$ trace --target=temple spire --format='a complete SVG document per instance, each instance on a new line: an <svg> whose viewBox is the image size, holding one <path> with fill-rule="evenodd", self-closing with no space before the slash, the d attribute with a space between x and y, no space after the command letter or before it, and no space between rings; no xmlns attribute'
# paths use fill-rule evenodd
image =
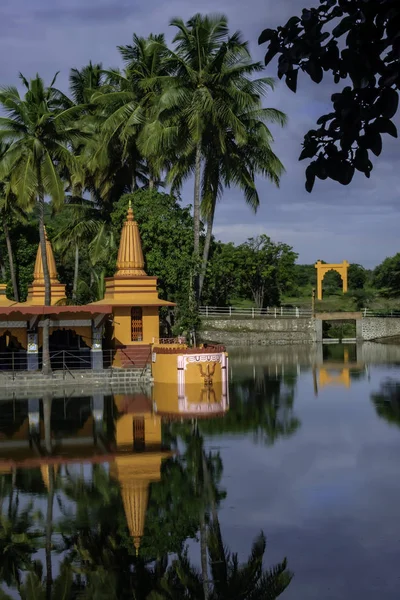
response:
<svg viewBox="0 0 400 600"><path fill-rule="evenodd" d="M117 262L117 271L115 276L134 276L146 276L144 269L144 261L139 230L138 225L134 218L131 201L129 203L127 217L122 230L120 243Z"/></svg>
<svg viewBox="0 0 400 600"><path fill-rule="evenodd" d="M46 228L44 228L45 237L46 243L46 250L47 262L49 270L50 280L53 283L58 283L56 265L52 247L50 242L48 239ZM34 284L44 284L43 262L42 257L41 246L39 242L34 269Z"/></svg>

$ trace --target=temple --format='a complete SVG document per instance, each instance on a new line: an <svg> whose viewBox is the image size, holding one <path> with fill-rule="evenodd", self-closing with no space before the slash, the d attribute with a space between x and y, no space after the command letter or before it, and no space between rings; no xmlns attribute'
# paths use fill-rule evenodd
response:
<svg viewBox="0 0 400 600"><path fill-rule="evenodd" d="M227 357L223 347L205 348L188 348L182 339L160 339L159 307L174 307L174 303L159 298L156 277L147 275L138 224L130 203L122 229L115 274L106 280L104 299L82 306L69 306L66 296L65 286L59 281L52 246L46 233L46 254L51 286L51 306L45 306L45 292L42 251L39 244L34 268L33 281L28 290L27 300L19 304L6 297L6 284L0 284L0 369L39 371L41 363L43 319L45 315L50 319L50 348L52 368L85 369L136 369L148 374L148 378L160 383L181 386L185 376L188 382L202 386L202 398L208 398L212 405L215 392L213 385L221 386L226 379ZM173 393L173 398L177 394L186 408L199 406L198 398L184 397L177 388ZM218 388L216 394L218 398L222 396Z"/></svg>

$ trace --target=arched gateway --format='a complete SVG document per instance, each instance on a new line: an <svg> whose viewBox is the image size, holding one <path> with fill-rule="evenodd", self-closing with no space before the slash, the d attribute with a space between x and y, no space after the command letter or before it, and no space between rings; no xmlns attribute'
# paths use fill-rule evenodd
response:
<svg viewBox="0 0 400 600"><path fill-rule="evenodd" d="M327 263L323 263L318 260L314 267L317 269L317 299L322 301L322 286L323 280L327 272L331 270L336 271L341 276L343 287L343 293L346 293L348 290L348 270L349 264L346 260L339 264Z"/></svg>

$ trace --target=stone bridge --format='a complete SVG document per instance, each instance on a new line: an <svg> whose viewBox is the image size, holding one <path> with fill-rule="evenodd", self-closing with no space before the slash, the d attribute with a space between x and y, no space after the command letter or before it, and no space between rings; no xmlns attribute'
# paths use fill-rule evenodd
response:
<svg viewBox="0 0 400 600"><path fill-rule="evenodd" d="M393 337L400 336L400 318L394 317L364 317L361 312L327 312L325 313L317 313L314 317L306 316L300 316L295 318L281 317L273 318L263 317L251 319L247 318L228 317L202 318L201 340L206 341L217 341L224 344L242 345L265 344L294 344L322 342L323 336L323 321L346 321L350 320L356 322L356 341L370 341Z"/></svg>

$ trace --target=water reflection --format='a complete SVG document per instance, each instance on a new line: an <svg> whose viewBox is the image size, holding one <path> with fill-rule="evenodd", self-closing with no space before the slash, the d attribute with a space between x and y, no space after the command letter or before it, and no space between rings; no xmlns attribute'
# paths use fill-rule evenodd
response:
<svg viewBox="0 0 400 600"><path fill-rule="evenodd" d="M384 419L388 422L396 425L400 427L400 380L389 378L381 383L379 391L372 394L371 398L376 410L378 416Z"/></svg>
<svg viewBox="0 0 400 600"><path fill-rule="evenodd" d="M227 495L221 484L223 466L219 451L206 451L203 436L211 423L224 422L230 413L237 413L231 423L240 422L243 403L248 404L248 420L254 407L258 411L245 428L265 431L271 441L277 437L287 419L284 415L278 416L280 386L270 385L265 377L253 385L243 380L234 392L234 408L228 411L228 395L218 392L211 397L191 390L179 398L167 389L153 390L153 397L141 393L57 398L47 394L42 397L2 403L0 429L0 576L3 592L2 598L136 598L145 600L175 598L212 599L277 597L289 584L291 577L285 560L268 571L262 567L266 547L264 533L257 536L247 562L239 566L236 555L225 547L218 514L221 502ZM262 411L262 394L271 395L270 408ZM188 539L200 541L198 551L188 544ZM268 423L260 426L259 417Z"/></svg>

